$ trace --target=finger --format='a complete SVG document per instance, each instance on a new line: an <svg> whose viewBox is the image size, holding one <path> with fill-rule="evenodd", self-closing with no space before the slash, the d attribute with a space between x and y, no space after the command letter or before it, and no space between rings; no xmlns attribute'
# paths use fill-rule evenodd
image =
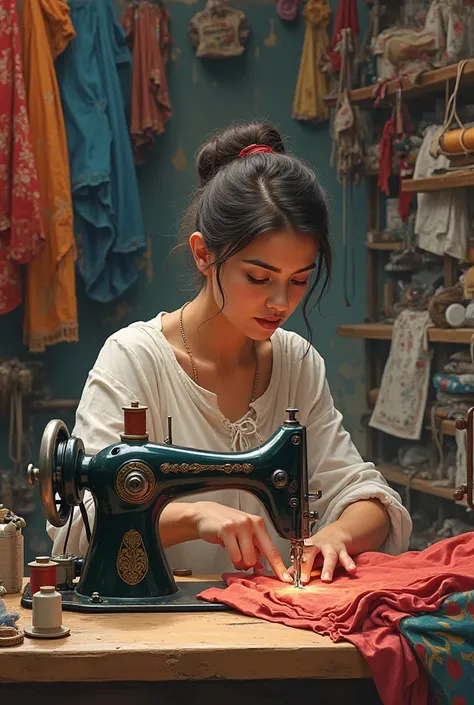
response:
<svg viewBox="0 0 474 705"><path fill-rule="evenodd" d="M330 549L325 552L323 547L322 551L324 558L323 566L321 574L321 581L328 582L332 581L334 571L338 561L338 554L332 549Z"/></svg>
<svg viewBox="0 0 474 705"><path fill-rule="evenodd" d="M249 531L245 526L241 529L237 531L237 540L242 558L242 562L244 570L247 570L251 568L256 564L258 560L254 544L254 538L252 532L252 526Z"/></svg>
<svg viewBox="0 0 474 705"><path fill-rule="evenodd" d="M238 570L242 570L243 566L242 556L240 550L235 534L231 531L222 531L221 537L224 547L226 550L228 555L234 566Z"/></svg>
<svg viewBox="0 0 474 705"><path fill-rule="evenodd" d="M311 573L313 569L315 559L319 552L319 550L317 547L313 547L313 548L305 550L305 556L306 560L302 563L301 579L303 583L308 583L311 577Z"/></svg>
<svg viewBox="0 0 474 705"><path fill-rule="evenodd" d="M281 580L285 582L292 582L292 579L278 551L273 543L264 523L260 518L257 518L255 525L255 539L258 547L262 555L265 557L276 576Z"/></svg>
<svg viewBox="0 0 474 705"><path fill-rule="evenodd" d="M352 558L345 549L339 552L339 560L348 573L353 574L357 571L357 567Z"/></svg>

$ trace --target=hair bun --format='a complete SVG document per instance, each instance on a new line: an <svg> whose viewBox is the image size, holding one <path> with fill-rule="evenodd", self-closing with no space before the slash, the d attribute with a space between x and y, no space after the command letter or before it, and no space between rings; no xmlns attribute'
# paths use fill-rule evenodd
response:
<svg viewBox="0 0 474 705"><path fill-rule="evenodd" d="M281 134L269 123L251 122L229 127L219 132L209 141L201 146L196 157L196 166L201 186L205 185L223 167L238 158L242 150L252 144L269 146L274 152L285 153L285 148Z"/></svg>

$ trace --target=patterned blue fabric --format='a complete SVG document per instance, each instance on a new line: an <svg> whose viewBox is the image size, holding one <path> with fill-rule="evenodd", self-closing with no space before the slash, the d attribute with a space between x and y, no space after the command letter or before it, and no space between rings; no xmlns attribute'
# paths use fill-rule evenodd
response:
<svg viewBox="0 0 474 705"><path fill-rule="evenodd" d="M0 626L16 627L16 623L19 618L19 613L7 612L4 602L0 598Z"/></svg>
<svg viewBox="0 0 474 705"><path fill-rule="evenodd" d="M436 705L472 705L474 701L474 591L455 594L447 598L438 612L404 619L400 624L401 631L425 667L434 693Z"/></svg>
<svg viewBox="0 0 474 705"><path fill-rule="evenodd" d="M146 244L134 161L126 114L126 98L121 89L125 73L130 72L131 56L126 44L125 36L114 15L112 0L69 0L71 19L78 36L55 61L66 126L73 197L75 235L79 253L78 264L88 295L97 301L106 302L116 299L136 280L138 273L135 263L136 256L145 250Z"/></svg>

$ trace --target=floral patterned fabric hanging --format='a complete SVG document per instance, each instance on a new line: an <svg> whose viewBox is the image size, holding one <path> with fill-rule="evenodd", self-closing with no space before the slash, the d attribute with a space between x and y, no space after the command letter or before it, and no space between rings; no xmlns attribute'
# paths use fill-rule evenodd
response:
<svg viewBox="0 0 474 705"><path fill-rule="evenodd" d="M246 15L241 11L231 7L225 0L208 0L205 9L194 16L189 24L189 36L199 58L228 58L242 55L245 49L245 43L249 35L249 28Z"/></svg>
<svg viewBox="0 0 474 705"><path fill-rule="evenodd" d="M16 0L3 0L0 6L0 55L2 59L0 66L0 314L5 314L16 308L22 302L22 295L20 265L28 263L44 249L44 240L40 218L40 197L36 167L26 106L25 89L22 71L20 36Z"/></svg>

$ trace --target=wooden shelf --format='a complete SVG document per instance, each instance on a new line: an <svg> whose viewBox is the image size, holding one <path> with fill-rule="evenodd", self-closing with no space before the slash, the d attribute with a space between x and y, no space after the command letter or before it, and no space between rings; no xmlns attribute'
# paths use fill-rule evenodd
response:
<svg viewBox="0 0 474 705"><path fill-rule="evenodd" d="M457 64L448 66L421 74L419 81L414 84L406 78L402 79L401 84L404 98L415 98L421 95L439 90L444 92L446 80L455 80L457 73ZM352 103L372 103L374 100L374 86L369 86L356 89L350 92L350 98ZM464 69L461 80L461 85L469 84L474 82L474 59L469 59L467 64ZM398 86L398 80L387 83L385 95L388 98L395 96ZM335 104L335 98L330 98L326 101L330 104Z"/></svg>
<svg viewBox="0 0 474 705"><path fill-rule="evenodd" d="M371 242L367 241L365 244L366 248L371 250L386 251L395 251L403 249L404 242L398 241L385 241Z"/></svg>
<svg viewBox="0 0 474 705"><path fill-rule="evenodd" d="M402 191L406 193L425 192L434 192L447 189L460 188L474 186L474 169L468 170L460 170L430 177L415 179L407 179L402 182Z"/></svg>
<svg viewBox="0 0 474 705"><path fill-rule="evenodd" d="M453 495L455 487L445 487L433 485L432 481L414 477L410 485L412 489L428 494L454 501ZM407 486L409 481L409 475L404 472L395 466L383 464L376 466L388 482L405 486ZM464 500L458 504L465 504Z"/></svg>
<svg viewBox="0 0 474 705"><path fill-rule="evenodd" d="M343 325L338 327L338 334L343 337L378 340L391 340L392 334L392 326L378 323L370 323L366 324ZM429 342L462 344L469 344L474 333L474 328L445 329L439 328L430 328L428 331L428 338Z"/></svg>

